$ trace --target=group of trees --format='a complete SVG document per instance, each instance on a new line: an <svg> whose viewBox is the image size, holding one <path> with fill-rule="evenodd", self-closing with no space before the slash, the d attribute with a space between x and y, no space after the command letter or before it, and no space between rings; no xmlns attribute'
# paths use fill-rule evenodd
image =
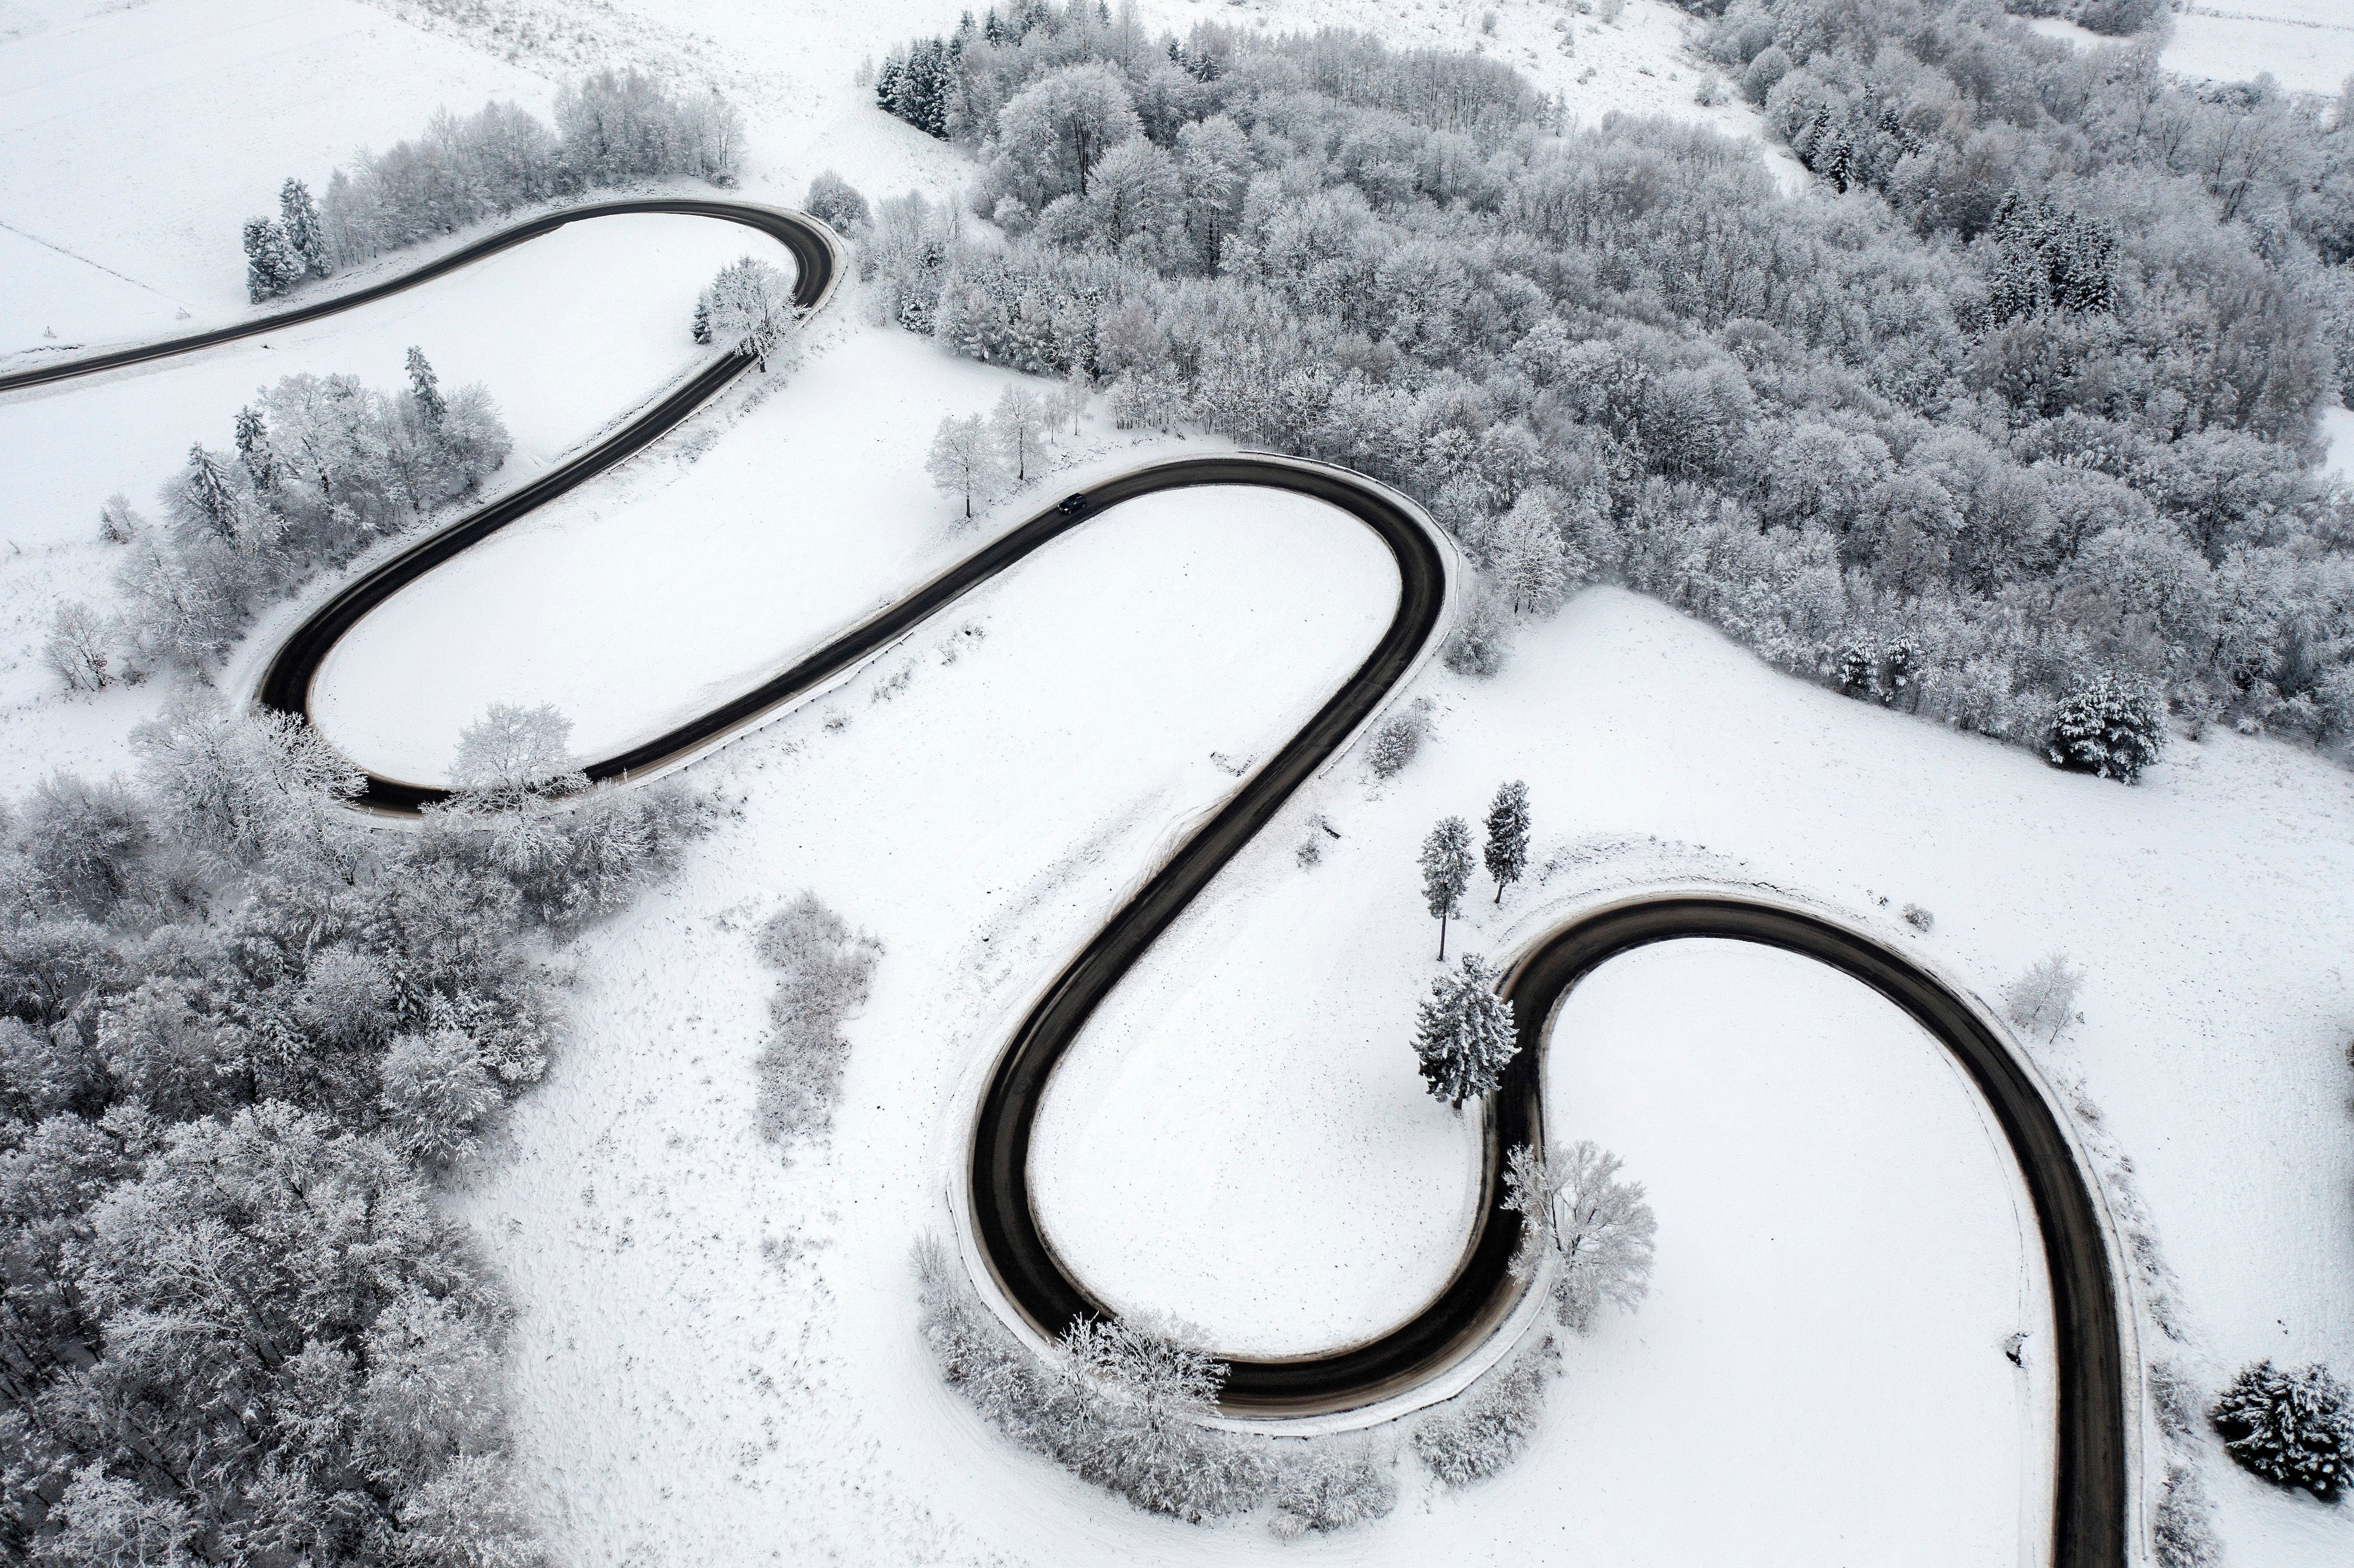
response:
<svg viewBox="0 0 2354 1568"><path fill-rule="evenodd" d="M1430 1093L1459 1111L1465 1102L1494 1092L1519 1045L1511 1007L1497 991L1501 974L1477 954L1465 954L1456 973L1437 978L1417 1012L1415 1045L1420 1069ZM1469 828L1460 817L1442 819L1425 841L1420 854L1425 906L1441 926L1439 960L1444 961L1447 922L1459 913L1474 871ZM1488 812L1483 858L1496 886L1499 905L1505 889L1524 874L1529 846L1530 821L1526 784L1516 779L1500 785Z"/></svg>
<svg viewBox="0 0 2354 1568"><path fill-rule="evenodd" d="M256 302L284 292L306 276L323 277L341 267L542 201L631 183L695 175L724 186L734 183L743 133L741 113L717 91L675 91L656 77L632 68L598 70L560 90L552 127L516 105L491 102L472 117L439 111L419 140L400 142L382 154L364 153L331 178L323 205L314 205L302 181L289 179L281 193L280 217L249 218L245 228L249 292Z"/></svg>
<svg viewBox="0 0 2354 1568"><path fill-rule="evenodd" d="M1240 440L1342 462L1408 489L1461 541L1487 587L1447 652L1458 670L1493 670L1511 626L1587 579L1620 581L1711 620L1775 662L1861 699L2039 749L2062 764L2130 779L2163 740L2168 707L2338 747L2354 737L2354 501L2315 471L2316 415L2354 358L2354 113L2257 87L2201 90L2167 77L2146 42L2081 51L2038 37L1988 0L1850 6L1826 0L1742 0L1708 22L1704 41L1840 200L1787 200L1752 150L1691 126L1615 118L1560 135L1560 109L1492 59L1384 48L1341 32L1276 37L1210 25L1159 41L1086 0L973 22L929 54L936 124L979 160L969 207L1003 238L913 196L882 203L864 256L884 313L975 359L1102 387L1119 422L1197 425Z"/></svg>
<svg viewBox="0 0 2354 1568"><path fill-rule="evenodd" d="M55 614L44 652L48 662L72 688L91 690L166 662L200 672L216 666L258 609L322 568L342 565L377 541L412 525L442 503L472 493L505 461L513 443L486 390L475 385L445 393L420 350L408 351L408 386L390 393L366 387L355 376L297 374L264 389L236 416L228 450L192 444L185 467L160 493L163 521L151 524L118 494L101 510L101 534L127 552L116 573L123 612L111 623L82 603L65 603Z"/></svg>
<svg viewBox="0 0 2354 1568"><path fill-rule="evenodd" d="M756 359L762 372L789 343L803 315L795 302L792 284L776 266L748 255L725 267L698 297L692 323L692 335L696 344L719 344L746 357Z"/></svg>
<svg viewBox="0 0 2354 1568"><path fill-rule="evenodd" d="M1090 395L1084 383L1073 382L1044 395L1018 385L1007 386L989 415L944 416L928 458L928 469L938 489L961 506L961 519L968 522L997 499L1029 483L1044 471L1044 449L1065 423L1074 424L1084 415Z"/></svg>
<svg viewBox="0 0 2354 1568"><path fill-rule="evenodd" d="M538 1557L508 1483L499 1350L509 1308L473 1246L432 1199L435 1173L464 1157L505 1103L539 1076L557 1042L558 1004L534 944L618 902L668 862L700 812L684 795L642 792L567 803L561 723L545 713L493 715L466 738L457 797L418 833L384 834L342 809L363 779L297 720L188 699L134 733L135 778L52 777L6 810L0 832L0 1558L43 1563L531 1563Z"/></svg>

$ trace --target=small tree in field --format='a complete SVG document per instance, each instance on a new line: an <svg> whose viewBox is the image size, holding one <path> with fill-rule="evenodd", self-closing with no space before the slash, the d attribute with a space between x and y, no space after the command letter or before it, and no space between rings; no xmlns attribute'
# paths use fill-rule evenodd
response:
<svg viewBox="0 0 2354 1568"><path fill-rule="evenodd" d="M531 799L567 793L584 788L588 782L570 759L567 747L572 722L551 704L529 708L493 703L482 717L462 731L451 770L451 788L493 809L513 807Z"/></svg>
<svg viewBox="0 0 2354 1568"><path fill-rule="evenodd" d="M2218 1399L2210 1415L2234 1459L2260 1476L2283 1487L2302 1488L2327 1501L2354 1480L2354 1393L2317 1362L2293 1372L2275 1369L2268 1360L2244 1369Z"/></svg>
<svg viewBox="0 0 2354 1568"><path fill-rule="evenodd" d="M1458 1111L1466 1101L1494 1092L1518 1046L1511 1007L1495 990L1499 973L1476 954L1465 954L1458 972L1434 980L1430 998L1418 1006L1415 1044L1422 1075L1432 1097L1447 1100Z"/></svg>
<svg viewBox="0 0 2354 1568"><path fill-rule="evenodd" d="M1526 782L1517 780L1500 785L1486 819L1487 838L1483 857L1487 868L1497 885L1496 902L1499 906L1505 888L1523 875L1527 859L1530 821Z"/></svg>
<svg viewBox="0 0 2354 1568"><path fill-rule="evenodd" d="M991 414L991 431L996 441L1002 464L1013 469L1015 482L1026 482L1028 464L1039 460L1048 428L1048 418L1043 401L1037 395L1020 386L1008 386Z"/></svg>
<svg viewBox="0 0 2354 1568"><path fill-rule="evenodd" d="M2148 687L2103 673L2067 697L2054 713L2045 744L2046 758L2056 767L2133 783L2162 750L2166 736L2163 701Z"/></svg>
<svg viewBox="0 0 2354 1568"><path fill-rule="evenodd" d="M2084 979L2084 971L2071 967L2064 953L2055 952L2036 962L2021 978L2006 987L2002 994L2006 1016L2021 1030L2052 1042L2074 1015L2075 1002Z"/></svg>
<svg viewBox="0 0 2354 1568"><path fill-rule="evenodd" d="M789 341L800 317L790 283L776 267L748 255L722 269L697 302L697 341L709 341L757 360L763 372Z"/></svg>
<svg viewBox="0 0 2354 1568"><path fill-rule="evenodd" d="M998 493L1004 480L1003 469L981 416L975 414L962 418L944 417L928 459L928 469L938 489L961 503L963 519L971 520L977 504L985 506Z"/></svg>
<svg viewBox="0 0 2354 1568"><path fill-rule="evenodd" d="M1438 959L1444 961L1447 921L1460 913L1461 903L1473 871L1469 825L1459 817L1448 817L1437 824L1425 841L1420 856L1425 900L1431 916L1441 923Z"/></svg>
<svg viewBox="0 0 2354 1568"><path fill-rule="evenodd" d="M1524 1216L1521 1243L1511 1267L1516 1279L1534 1279L1549 1253L1559 1260L1550 1290L1557 1321L1581 1334L1590 1333L1604 1304L1633 1311L1646 1294L1655 1257L1656 1221L1640 1183L1618 1180L1620 1159L1585 1139L1565 1148L1554 1146L1543 1156L1525 1144L1511 1151L1504 1206Z"/></svg>

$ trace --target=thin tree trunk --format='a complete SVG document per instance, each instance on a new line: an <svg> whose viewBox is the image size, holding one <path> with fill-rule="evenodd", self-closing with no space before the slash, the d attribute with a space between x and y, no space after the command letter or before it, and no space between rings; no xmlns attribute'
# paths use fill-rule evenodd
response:
<svg viewBox="0 0 2354 1568"><path fill-rule="evenodd" d="M1441 915L1441 937L1437 957L1437 961L1443 962L1445 956L1447 916Z"/></svg>

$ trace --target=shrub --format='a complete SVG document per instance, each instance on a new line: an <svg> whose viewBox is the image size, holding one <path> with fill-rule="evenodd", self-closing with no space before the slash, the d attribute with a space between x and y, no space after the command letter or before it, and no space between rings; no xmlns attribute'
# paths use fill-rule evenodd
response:
<svg viewBox="0 0 2354 1568"><path fill-rule="evenodd" d="M1368 763L1375 779L1386 779L1399 773L1418 753L1428 728L1427 706L1419 702L1384 720L1373 732L1367 748Z"/></svg>
<svg viewBox="0 0 2354 1568"><path fill-rule="evenodd" d="M2281 1487L2302 1488L2326 1501L2354 1478L2354 1393L2317 1362L2293 1372L2277 1369L2267 1360L2244 1369L2221 1394L2209 1414L2232 1456L2250 1470Z"/></svg>
<svg viewBox="0 0 2354 1568"><path fill-rule="evenodd" d="M805 210L845 236L868 224L871 213L865 197L837 173L827 168L812 179L805 203Z"/></svg>
<svg viewBox="0 0 2354 1568"><path fill-rule="evenodd" d="M1394 1508L1398 1494L1394 1455L1366 1445L1327 1452L1311 1447L1306 1457L1294 1462L1276 1489L1269 1526L1278 1536L1288 1540L1311 1532L1337 1531L1387 1516Z"/></svg>
<svg viewBox="0 0 2354 1568"><path fill-rule="evenodd" d="M2051 720L2044 748L2047 758L2057 767L2132 783L2158 757L2165 741L2164 705L2149 688L2104 673L2063 699Z"/></svg>
<svg viewBox="0 0 2354 1568"><path fill-rule="evenodd" d="M763 1138L783 1145L827 1132L850 1046L841 1026L849 1014L866 1001L880 948L872 938L854 935L846 923L807 891L765 922L755 942L761 959L782 972L770 1003L771 1033L755 1062L758 1083L756 1117Z"/></svg>
<svg viewBox="0 0 2354 1568"><path fill-rule="evenodd" d="M1498 1474L1524 1450L1540 1423L1547 1379L1560 1361L1557 1344L1549 1333L1454 1401L1425 1417L1413 1432L1410 1446L1439 1482L1451 1490Z"/></svg>
<svg viewBox="0 0 2354 1568"><path fill-rule="evenodd" d="M1462 617L1441 648L1441 662L1450 672L1463 675L1487 679L1500 673L1508 659L1515 623L1508 603L1482 579L1474 578Z"/></svg>

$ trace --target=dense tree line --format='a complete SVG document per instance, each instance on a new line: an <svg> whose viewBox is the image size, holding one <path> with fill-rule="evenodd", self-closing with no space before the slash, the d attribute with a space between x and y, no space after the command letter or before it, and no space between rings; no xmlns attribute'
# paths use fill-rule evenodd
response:
<svg viewBox="0 0 2354 1568"><path fill-rule="evenodd" d="M421 137L360 156L333 175L323 204L315 204L300 180L287 181L279 217L249 219L245 230L249 294L256 302L284 292L299 281L536 203L634 182L695 175L726 186L734 183L743 133L740 112L717 91L674 91L656 77L633 68L594 71L559 91L552 126L513 103L489 102L473 116L437 111Z"/></svg>
<svg viewBox="0 0 2354 1568"><path fill-rule="evenodd" d="M435 1173L465 1157L504 1106L540 1075L558 1034L558 1000L535 946L620 902L673 859L701 808L675 791L561 800L573 786L561 722L546 712L493 712L461 746L458 796L417 834L375 832L343 808L361 777L296 720L187 700L136 732L134 779L51 778L8 809L0 842L0 1558L51 1563L528 1563L540 1560L509 1485L498 1354L509 1308L470 1240L430 1200Z"/></svg>
<svg viewBox="0 0 2354 1568"><path fill-rule="evenodd" d="M101 511L101 535L127 552L116 573L123 613L111 623L78 602L59 607L44 652L69 686L90 690L166 663L201 672L216 667L256 612L322 568L338 566L475 489L505 461L513 443L486 390L476 385L444 393L429 361L413 346L408 355L408 386L394 393L366 387L355 376L300 374L283 378L236 415L228 450L192 444L184 469L162 489L163 521L152 524L118 494Z"/></svg>
<svg viewBox="0 0 2354 1568"><path fill-rule="evenodd" d="M2354 502L2316 475L2317 415L2354 360L2354 116L2256 87L2198 90L2165 76L2145 43L2080 51L2039 37L1988 0L1860 7L1823 0L1744 1L1707 23L1706 41L1829 189L1787 199L1750 149L1690 126L1619 119L1560 134L1560 108L1490 59L1396 51L1341 32L1270 38L1209 25L1155 41L1091 3L985 18L942 43L939 127L980 163L969 205L998 235L911 196L879 203L862 254L883 314L980 360L1103 386L1122 425L1204 427L1243 441L1343 462L1410 489L1462 542L1490 587L1447 652L1457 669L1493 670L1510 624L1585 580L1617 580L1709 619L1777 664L1867 701L2038 748L2060 763L2130 778L2163 741L2167 710L2343 747L2354 736Z"/></svg>

